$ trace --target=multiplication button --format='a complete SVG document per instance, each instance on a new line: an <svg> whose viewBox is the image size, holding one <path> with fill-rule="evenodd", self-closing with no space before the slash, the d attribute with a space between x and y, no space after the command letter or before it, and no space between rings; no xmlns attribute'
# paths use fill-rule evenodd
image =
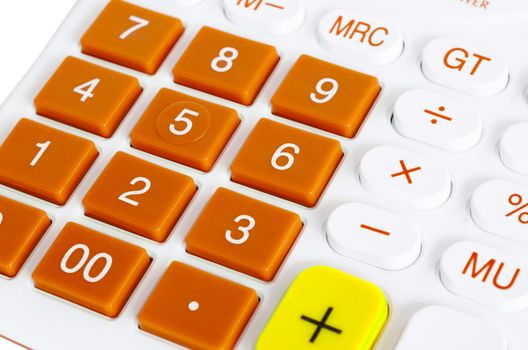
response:
<svg viewBox="0 0 528 350"><path fill-rule="evenodd" d="M393 146L379 146L367 152L363 157L360 163L359 170L361 182L366 189L375 194L389 199L396 202L411 206L417 209L433 209L444 203L450 196L452 185L451 175L444 166L430 159Z"/></svg>
<svg viewBox="0 0 528 350"><path fill-rule="evenodd" d="M385 324L388 316L388 305L384 294L377 286L335 269L322 266L315 266L305 270L296 278L272 316L259 338L256 345L256 350L295 349L300 350L308 349L317 350L349 349L360 350L370 350L374 344Z"/></svg>
<svg viewBox="0 0 528 350"><path fill-rule="evenodd" d="M341 254L378 267L390 270L399 270L411 265L418 257L421 251L421 238L416 226L410 221L401 216L360 203L347 203L335 209L329 217L326 225L328 242L335 251Z"/></svg>
<svg viewBox="0 0 528 350"><path fill-rule="evenodd" d="M403 136L450 151L457 152L468 150L480 141L482 133L482 119L478 111L461 102L427 90L416 89L408 91L401 95L396 102L393 113L393 127Z"/></svg>

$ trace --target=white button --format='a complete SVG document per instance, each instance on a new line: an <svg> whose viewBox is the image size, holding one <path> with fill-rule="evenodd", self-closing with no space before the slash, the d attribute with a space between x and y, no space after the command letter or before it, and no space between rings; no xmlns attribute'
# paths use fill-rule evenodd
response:
<svg viewBox="0 0 528 350"><path fill-rule="evenodd" d="M498 331L495 327L478 318L444 306L428 306L415 313L407 324L395 350L505 350L509 347L507 341L502 333Z"/></svg>
<svg viewBox="0 0 528 350"><path fill-rule="evenodd" d="M528 188L523 187L503 180L493 180L484 183L477 188L471 198L471 214L474 221L478 226L484 230L528 245Z"/></svg>
<svg viewBox="0 0 528 350"><path fill-rule="evenodd" d="M283 35L291 33L298 29L304 21L305 15L305 8L302 0L224 0L224 7L226 15L231 22L256 30L266 32L275 35Z"/></svg>
<svg viewBox="0 0 528 350"><path fill-rule="evenodd" d="M420 254L421 250L421 238L416 226L408 220L395 214L366 205L358 203L347 203L334 210L328 219L326 227L328 241L331 247L338 253L374 266L390 270L400 270L414 263Z"/></svg>
<svg viewBox="0 0 528 350"><path fill-rule="evenodd" d="M453 293L500 310L509 312L520 311L528 307L528 283L526 283L528 276L528 267L527 263L516 257L485 245L473 242L466 241L457 243L446 250L442 256L440 263L441 278L444 285Z"/></svg>
<svg viewBox="0 0 528 350"><path fill-rule="evenodd" d="M396 25L386 20L381 20L374 17L365 15L352 10L345 10L341 9L332 11L326 14L321 20L319 24L319 37L323 44L332 49L337 49L340 53L344 53L370 64L380 65L389 63L397 59L400 55L403 49L403 41L401 32Z"/></svg>
<svg viewBox="0 0 528 350"><path fill-rule="evenodd" d="M166 0L164 1L170 4L176 4L177 6L184 7L189 7L194 6L203 1L204 0Z"/></svg>
<svg viewBox="0 0 528 350"><path fill-rule="evenodd" d="M502 136L500 143L500 155L502 160L507 167L514 171L528 176L528 123L519 123L509 127Z"/></svg>
<svg viewBox="0 0 528 350"><path fill-rule="evenodd" d="M440 38L432 41L425 47L422 58L422 69L425 76L430 80L438 84L474 95L483 97L497 94L505 88L509 80L508 69L506 63L494 54L486 51L481 50L461 41L448 38Z"/></svg>
<svg viewBox="0 0 528 350"><path fill-rule="evenodd" d="M478 111L461 102L427 90L411 90L401 95L395 103L393 123L396 130L404 136L450 151L463 151L471 148L480 140L482 132L482 121Z"/></svg>
<svg viewBox="0 0 528 350"><path fill-rule="evenodd" d="M364 155L359 166L360 179L365 188L374 194L386 197L392 201L411 206L417 209L427 210L440 206L449 198L451 191L451 177L447 169L434 161L393 146L380 146L371 150Z"/></svg>

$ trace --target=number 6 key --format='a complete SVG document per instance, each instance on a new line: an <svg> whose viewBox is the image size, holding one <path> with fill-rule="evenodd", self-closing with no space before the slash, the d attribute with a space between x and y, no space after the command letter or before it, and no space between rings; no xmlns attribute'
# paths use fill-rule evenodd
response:
<svg viewBox="0 0 528 350"><path fill-rule="evenodd" d="M342 149L338 141L307 132L266 119L261 119L257 124L233 162L231 166L231 176L233 181L249 186L298 203L308 207L315 206L333 174L343 155Z"/></svg>

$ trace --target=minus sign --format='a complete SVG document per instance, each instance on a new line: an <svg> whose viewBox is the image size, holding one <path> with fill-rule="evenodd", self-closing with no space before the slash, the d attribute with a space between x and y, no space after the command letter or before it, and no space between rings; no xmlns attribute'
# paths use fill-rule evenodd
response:
<svg viewBox="0 0 528 350"><path fill-rule="evenodd" d="M361 228L369 230L383 235L390 236L390 232L385 231L380 229L375 228L367 225L361 224L360 227Z"/></svg>
<svg viewBox="0 0 528 350"><path fill-rule="evenodd" d="M282 10L286 9L283 6L268 2L266 2L265 5L272 7L274 7L278 9Z"/></svg>

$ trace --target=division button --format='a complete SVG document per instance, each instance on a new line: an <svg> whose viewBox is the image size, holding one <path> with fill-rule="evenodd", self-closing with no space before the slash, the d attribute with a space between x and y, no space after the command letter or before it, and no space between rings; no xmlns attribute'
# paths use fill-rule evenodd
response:
<svg viewBox="0 0 528 350"><path fill-rule="evenodd" d="M482 134L482 119L478 111L460 101L426 90L417 89L405 92L396 101L393 112L393 127L403 136L453 152L465 151L476 145Z"/></svg>

